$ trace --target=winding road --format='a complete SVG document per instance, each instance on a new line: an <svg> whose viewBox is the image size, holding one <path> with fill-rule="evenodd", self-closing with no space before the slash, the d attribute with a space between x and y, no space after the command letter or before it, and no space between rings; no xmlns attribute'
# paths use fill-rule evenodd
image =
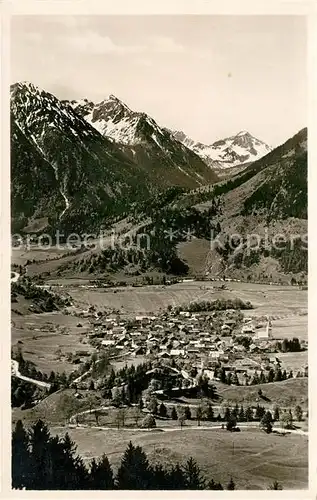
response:
<svg viewBox="0 0 317 500"><path fill-rule="evenodd" d="M130 427L122 427L121 425L119 430L138 431L153 431L158 430L161 432L185 431L194 430L202 430L209 431L222 429L227 432L229 432L225 429L223 429L221 425L203 426L188 426L184 425L181 429L180 425L175 426L163 427L150 428ZM304 431L300 429L285 430L280 427L276 427L272 430L279 432L281 436L289 434L295 434L304 436L308 436L308 431ZM80 428L85 428L103 430L116 430L116 427L102 426L95 426L87 424L70 424L65 427ZM253 423L242 423L244 424L239 424L238 428L245 429L255 429L259 430L259 423L257 426ZM59 427L63 428L66 426L61 426ZM89 409L88 413L91 411Z"/></svg>
<svg viewBox="0 0 317 500"><path fill-rule="evenodd" d="M11 375L16 377L27 382L34 384L42 388L50 389L51 385L51 384L41 381L24 376L20 373L19 369L19 365L17 361L15 360L11 360Z"/></svg>

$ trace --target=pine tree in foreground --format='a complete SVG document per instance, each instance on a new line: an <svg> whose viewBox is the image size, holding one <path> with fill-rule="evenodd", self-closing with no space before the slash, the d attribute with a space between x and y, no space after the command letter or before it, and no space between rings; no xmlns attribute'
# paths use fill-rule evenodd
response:
<svg viewBox="0 0 317 500"><path fill-rule="evenodd" d="M206 480L202 475L200 469L197 464L195 460L191 457L190 457L183 468L185 480L186 489L196 490L200 490L205 489L206 485Z"/></svg>
<svg viewBox="0 0 317 500"><path fill-rule="evenodd" d="M277 481L274 481L269 487L270 490L281 490L283 489L281 484Z"/></svg>
<svg viewBox="0 0 317 500"><path fill-rule="evenodd" d="M130 442L122 457L115 481L109 459L104 455L98 460L93 459L88 470L82 460L77 454L75 444L66 433L64 438L51 436L45 423L40 420L25 432L22 422L18 421L12 435L12 487L16 489L51 490L109 490L114 489L137 490L222 490L223 486L212 479L207 481L195 460L190 457L183 467L177 464L168 469L162 465L150 464L146 455L140 446L135 446ZM231 477L226 489L233 491L236 487L234 481ZM267 489L283 489L277 480Z"/></svg>
<svg viewBox="0 0 317 500"><path fill-rule="evenodd" d="M229 482L227 486L227 490L235 490L235 484L232 478L233 477L231 477Z"/></svg>
<svg viewBox="0 0 317 500"><path fill-rule="evenodd" d="M108 489L110 490L114 489L114 483L113 472L108 459L105 454L97 461L94 458L91 463L89 483L90 488L88 489L99 490L97 489L104 490Z"/></svg>
<svg viewBox="0 0 317 500"><path fill-rule="evenodd" d="M139 490L150 489L151 479L151 472L147 458L141 447L133 445L131 440L121 460L121 463L118 470L116 478L116 486L118 489Z"/></svg>
<svg viewBox="0 0 317 500"><path fill-rule="evenodd" d="M28 437L21 421L22 420L18 420L15 427L14 431L12 433L12 488L17 489L28 488L29 484L30 468L30 455L29 450Z"/></svg>

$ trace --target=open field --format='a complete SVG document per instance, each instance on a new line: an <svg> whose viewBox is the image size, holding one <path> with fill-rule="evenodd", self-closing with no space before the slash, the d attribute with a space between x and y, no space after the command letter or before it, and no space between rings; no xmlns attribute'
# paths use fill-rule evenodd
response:
<svg viewBox="0 0 317 500"><path fill-rule="evenodd" d="M266 408L271 410L276 406L293 409L297 405L302 406L303 410L307 410L308 406L308 378L303 377L301 378L294 378L279 382L260 384L248 386L229 386L217 381L213 381L217 397L211 403L216 413L220 407L240 405L254 407L258 404ZM196 405L201 404L201 398L190 398L182 397L178 399L171 399L167 404L181 404ZM261 389L264 397L260 398L257 392Z"/></svg>
<svg viewBox="0 0 317 500"><path fill-rule="evenodd" d="M307 340L308 334L308 319L307 315L300 315L296 316L292 316L284 319L277 319L273 321L274 329L274 337L279 339L296 337L301 338Z"/></svg>
<svg viewBox="0 0 317 500"><path fill-rule="evenodd" d="M260 284L232 282L227 283L227 289L221 290L215 289L223 282L190 281L167 286L124 287L113 289L99 289L87 288L68 285L66 290L77 302L85 304L94 303L98 307L111 307L134 313L158 312L161 308L165 309L169 305L177 305L200 300L215 300L219 298L239 298L245 301L250 300L254 306L254 310L250 311L249 315L256 316L270 315L274 318L279 319L286 316L303 314L296 319L303 318L303 324L308 321L304 315L307 311L307 292L291 286L284 286ZM63 284L62 278L58 283Z"/></svg>
<svg viewBox="0 0 317 500"><path fill-rule="evenodd" d="M278 353L277 357L281 361L281 365L282 369L286 369L287 371L292 370L295 375L297 371L303 370L304 366L308 366L308 351L300 351L302 352Z"/></svg>
<svg viewBox="0 0 317 500"><path fill-rule="evenodd" d="M29 249L26 248L22 249L12 247L12 252L11 263L18 265L24 265L28 261L48 261L56 258L60 258L65 255L73 251L70 246L62 248L62 247L59 248L55 246L41 249L36 245L31 245Z"/></svg>
<svg viewBox="0 0 317 500"><path fill-rule="evenodd" d="M98 289L74 286L68 284L67 291L73 298L75 302L83 307L93 303L98 308L102 309L106 307L113 308L128 314L156 313L170 305L174 306L188 303L192 301L207 300L213 301L219 298L239 298L245 301L250 301L255 309L244 312L248 316L257 318L268 316L272 318L273 338L298 337L306 340L308 335L307 314L307 292L291 286L284 286L231 282L227 284L228 289L218 291L215 287L219 286L222 282L204 282L194 281L180 283L166 287L162 286L124 287L113 289Z"/></svg>
<svg viewBox="0 0 317 500"><path fill-rule="evenodd" d="M258 404L265 407L272 408L276 405L280 407L287 407L294 408L297 404L301 405L306 410L308 406L308 378L295 378L279 382L260 384L253 386L228 386L215 381L215 384L221 404L234 405L237 403L246 406L255 406ZM267 399L265 400L260 398L258 394L260 388Z"/></svg>
<svg viewBox="0 0 317 500"><path fill-rule="evenodd" d="M308 485L308 437L295 435L279 436L274 434L268 435L256 429L244 430L240 433L230 433L224 430L176 430L172 432L154 431L112 430L105 430L82 428L53 427L50 431L54 434L64 435L67 431L78 446L78 453L87 460L106 454L112 464L116 468L127 445L130 440L136 445L141 445L152 461L160 462L167 466L178 461L183 463L190 455L196 459L205 474L226 486L232 476L238 489L266 489L276 479L282 484L284 489L305 489Z"/></svg>
<svg viewBox="0 0 317 500"><path fill-rule="evenodd" d="M48 374L52 371L69 373L75 369L77 366L67 361L64 357L67 353L74 353L79 350L84 350L91 354L94 350L83 337L89 328L89 321L85 319L59 313L43 313L41 314L31 314L23 316L15 316L12 318L13 322L11 337L12 347L16 346L18 342L22 349L24 359L34 362L37 368L43 372ZM76 327L80 323L83 327Z"/></svg>

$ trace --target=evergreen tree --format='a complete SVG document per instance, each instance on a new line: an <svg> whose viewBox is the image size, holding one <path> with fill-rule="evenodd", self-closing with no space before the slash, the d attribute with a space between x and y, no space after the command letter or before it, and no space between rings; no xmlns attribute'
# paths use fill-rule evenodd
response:
<svg viewBox="0 0 317 500"><path fill-rule="evenodd" d="M230 417L226 425L226 429L229 431L233 431L236 426L236 418L235 420L234 416L230 416Z"/></svg>
<svg viewBox="0 0 317 500"><path fill-rule="evenodd" d="M28 488L29 484L30 469L30 465L29 443L28 436L22 424L21 420L18 420L15 427L14 431L12 433L12 487L16 489Z"/></svg>
<svg viewBox="0 0 317 500"><path fill-rule="evenodd" d="M114 489L114 483L113 472L110 464L108 458L104 455L97 461L93 460L92 459L89 478L89 484L90 488L88 489L99 490Z"/></svg>
<svg viewBox="0 0 317 500"><path fill-rule="evenodd" d="M233 372L232 375L231 380L231 384L235 385L239 385L239 380L236 372Z"/></svg>
<svg viewBox="0 0 317 500"><path fill-rule="evenodd" d="M282 381L282 372L280 368L279 368L275 371L274 378L274 382L277 382Z"/></svg>
<svg viewBox="0 0 317 500"><path fill-rule="evenodd" d="M164 490L169 489L170 483L170 478L169 473L165 470L161 464L156 464L152 469L151 486L150 484L151 489Z"/></svg>
<svg viewBox="0 0 317 500"><path fill-rule="evenodd" d="M175 464L177 465L173 466L169 474L168 481L169 485L169 489L176 490L184 490L186 487L186 479L183 471L179 464Z"/></svg>
<svg viewBox="0 0 317 500"><path fill-rule="evenodd" d="M171 417L173 420L177 420L178 417L177 412L175 406L173 406L171 412Z"/></svg>
<svg viewBox="0 0 317 500"><path fill-rule="evenodd" d="M214 419L214 414L213 409L211 404L208 404L206 410L206 419L209 421L213 421Z"/></svg>
<svg viewBox="0 0 317 500"><path fill-rule="evenodd" d="M224 417L224 421L228 422L230 420L231 414L230 410L227 406L225 409Z"/></svg>
<svg viewBox="0 0 317 500"><path fill-rule="evenodd" d="M249 407L247 407L245 414L245 420L248 422L253 421L253 410Z"/></svg>
<svg viewBox="0 0 317 500"><path fill-rule="evenodd" d="M280 417L281 424L284 429L292 429L293 427L293 418L291 410L287 411L284 411Z"/></svg>
<svg viewBox="0 0 317 500"><path fill-rule="evenodd" d="M274 371L271 367L268 373L267 380L268 384L269 383L273 382L275 377Z"/></svg>
<svg viewBox="0 0 317 500"><path fill-rule="evenodd" d="M257 404L255 415L255 419L257 420L261 420L261 419L264 415L265 414L265 410L264 407L262 407L258 405Z"/></svg>
<svg viewBox="0 0 317 500"><path fill-rule="evenodd" d="M61 482L59 488L53 487L50 489L77 490L86 489L88 478L88 473L82 459L76 455L77 446L75 444L70 438L67 432L64 437L58 444L61 452L61 456L58 461L56 458L59 455L51 451L51 455L53 464L53 483L55 484L56 471L61 471ZM51 438L51 444L54 438Z"/></svg>
<svg viewBox="0 0 317 500"><path fill-rule="evenodd" d="M283 489L280 483L277 482L279 481L274 481L269 487L270 490L281 490Z"/></svg>
<svg viewBox="0 0 317 500"><path fill-rule="evenodd" d="M265 375L262 370L261 370L259 378L259 383L262 384L266 383L266 379Z"/></svg>
<svg viewBox="0 0 317 500"><path fill-rule="evenodd" d="M295 408L294 412L295 414L295 420L300 421L301 421L303 416L303 411L302 409L298 404Z"/></svg>
<svg viewBox="0 0 317 500"><path fill-rule="evenodd" d="M186 489L195 490L200 490L205 488L206 482L205 478L202 475L200 469L197 464L195 460L191 457L190 457L183 468L185 480Z"/></svg>
<svg viewBox="0 0 317 500"><path fill-rule="evenodd" d="M159 412L159 416L165 418L167 415L167 409L165 405L163 404L165 403L161 403L159 407L158 414Z"/></svg>
<svg viewBox="0 0 317 500"><path fill-rule="evenodd" d="M112 393L112 402L114 406L119 407L122 403L122 391L118 388L120 387L114 387Z"/></svg>
<svg viewBox="0 0 317 500"><path fill-rule="evenodd" d="M200 423L202 419L203 415L202 407L199 405L196 410L196 417L198 425L199 427L200 425Z"/></svg>
<svg viewBox="0 0 317 500"><path fill-rule="evenodd" d="M46 425L42 420L38 420L38 422L34 424L29 432L30 454L30 459L32 471L30 478L30 489L41 490L49 489L49 485L52 479L52 466L49 445L50 434Z"/></svg>
<svg viewBox="0 0 317 500"><path fill-rule="evenodd" d="M157 414L158 408L158 404L157 400L155 396L151 396L151 397L147 404L147 409L148 407L149 411L155 415Z"/></svg>
<svg viewBox="0 0 317 500"><path fill-rule="evenodd" d="M227 379L226 372L223 366L220 370L220 381L223 383L227 383Z"/></svg>
<svg viewBox="0 0 317 500"><path fill-rule="evenodd" d="M189 407L190 406L186 406L184 409L184 416L186 420L190 420L191 418L191 411Z"/></svg>
<svg viewBox="0 0 317 500"><path fill-rule="evenodd" d="M216 483L212 478L208 483L207 485L207 489L212 490L223 490L223 488L221 484L220 483Z"/></svg>
<svg viewBox="0 0 317 500"><path fill-rule="evenodd" d="M231 413L232 416L236 419L237 419L239 412L239 408L237 404L236 404Z"/></svg>
<svg viewBox="0 0 317 500"><path fill-rule="evenodd" d="M232 478L233 477L231 477L229 482L227 486L227 490L235 490L235 484Z"/></svg>
<svg viewBox="0 0 317 500"><path fill-rule="evenodd" d="M131 440L122 458L116 477L115 482L118 489L133 490L143 490L150 489L151 481L151 470L146 456L141 447L133 445Z"/></svg>
<svg viewBox="0 0 317 500"><path fill-rule="evenodd" d="M271 433L272 431L272 424L273 420L272 415L270 411L267 411L262 418L260 423L260 427L268 433Z"/></svg>

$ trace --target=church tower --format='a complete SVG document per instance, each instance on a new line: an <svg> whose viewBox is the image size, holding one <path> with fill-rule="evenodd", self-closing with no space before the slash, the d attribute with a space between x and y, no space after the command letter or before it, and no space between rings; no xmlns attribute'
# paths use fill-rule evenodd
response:
<svg viewBox="0 0 317 500"><path fill-rule="evenodd" d="M273 338L272 337L272 325L270 320L268 318L266 329L266 337L269 339Z"/></svg>

